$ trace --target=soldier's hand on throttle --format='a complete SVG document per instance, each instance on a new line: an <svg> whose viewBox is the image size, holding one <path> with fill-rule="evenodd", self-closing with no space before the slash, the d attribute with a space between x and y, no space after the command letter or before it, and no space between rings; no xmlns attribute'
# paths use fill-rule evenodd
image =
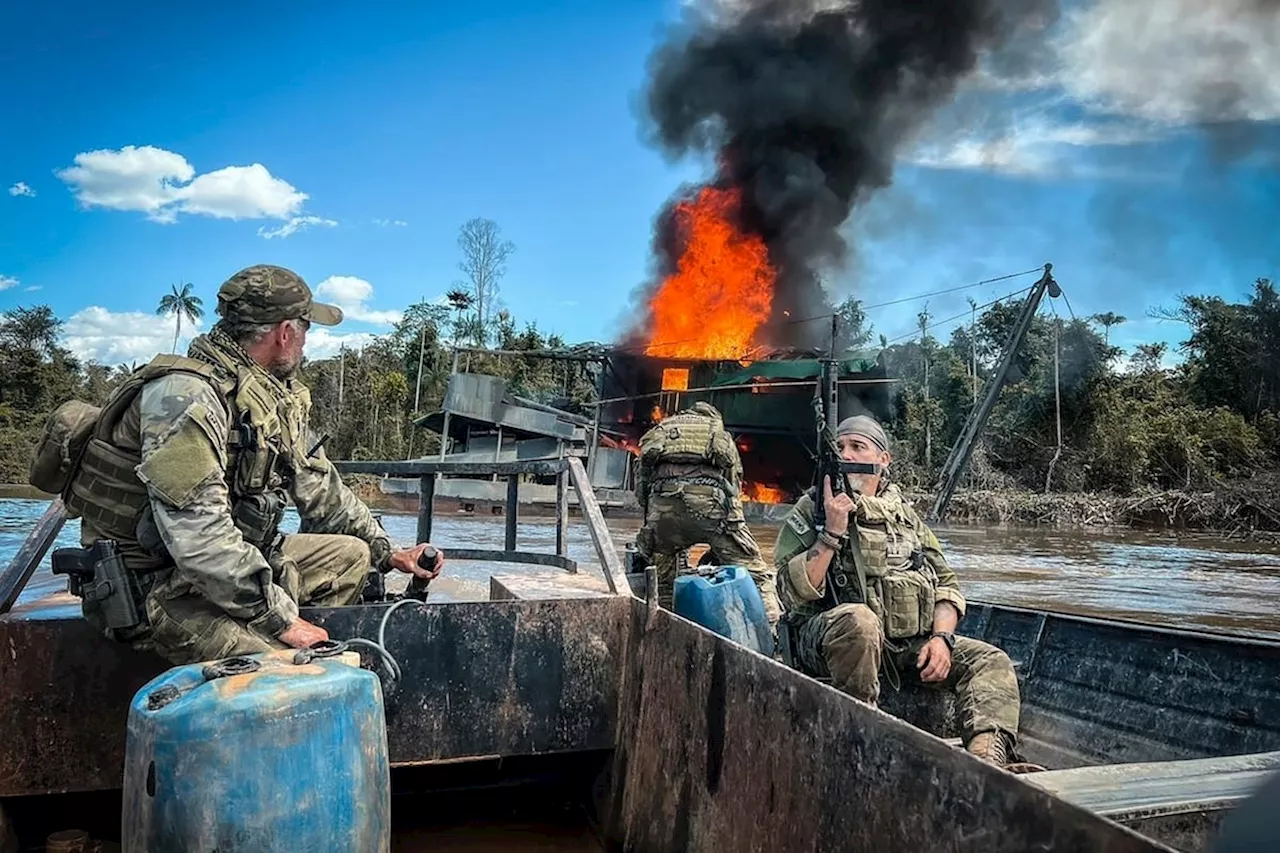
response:
<svg viewBox="0 0 1280 853"><path fill-rule="evenodd" d="M298 618L282 633L277 637L280 641L293 648L300 649L306 649L318 642L329 640L329 635L325 629Z"/></svg>
<svg viewBox="0 0 1280 853"><path fill-rule="evenodd" d="M838 536L842 535L847 531L849 515L854 511L854 501L848 493L833 494L829 475L823 478L824 490L824 504L826 516L825 528L831 535Z"/></svg>
<svg viewBox="0 0 1280 853"><path fill-rule="evenodd" d="M399 571L412 574L424 580L432 580L440 574L444 564L444 552L436 547L436 559L432 568L426 569L418 566L418 559L428 547L435 547L427 543L421 543L411 548L398 550L392 552L388 559L389 564Z"/></svg>
<svg viewBox="0 0 1280 853"><path fill-rule="evenodd" d="M917 668L921 670L920 679L924 682L938 682L946 679L950 671L952 660L951 652L944 640L939 637L932 637L920 651L917 661Z"/></svg>

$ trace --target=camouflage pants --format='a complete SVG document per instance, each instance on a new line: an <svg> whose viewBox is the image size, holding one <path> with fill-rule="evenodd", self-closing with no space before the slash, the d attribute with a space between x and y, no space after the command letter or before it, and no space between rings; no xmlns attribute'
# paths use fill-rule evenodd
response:
<svg viewBox="0 0 1280 853"><path fill-rule="evenodd" d="M762 597L765 613L771 625L775 627L781 613L776 588L776 572L764 559L760 548L744 519L740 518L740 512L726 512L719 492L704 494L696 487L686 487L682 493L652 495L649 499L645 523L637 535L636 548L657 570L659 605L672 610L674 588L680 552L696 544L707 544L720 564L742 566L749 572Z"/></svg>
<svg viewBox="0 0 1280 853"><path fill-rule="evenodd" d="M146 597L146 612L151 625L150 648L176 665L213 660L235 655L253 654L287 647L279 641L252 631L216 606L194 595L165 596L162 582ZM364 541L351 536L328 534L297 534L286 536L282 548L284 559L276 580L296 602L305 606L342 606L360 600L370 565L369 547Z"/></svg>
<svg viewBox="0 0 1280 853"><path fill-rule="evenodd" d="M875 704L879 696L882 665L901 679L901 688L954 692L956 699L957 722L965 743L977 734L998 729L1016 737L1019 722L1020 694L1011 659L1001 649L981 641L957 635L950 672L942 682L921 683L915 661L928 637L905 641L905 649L886 651L879 620L871 609L861 604L843 604L808 619L799 629L796 652L804 669L811 674L832 679L833 686L865 702Z"/></svg>

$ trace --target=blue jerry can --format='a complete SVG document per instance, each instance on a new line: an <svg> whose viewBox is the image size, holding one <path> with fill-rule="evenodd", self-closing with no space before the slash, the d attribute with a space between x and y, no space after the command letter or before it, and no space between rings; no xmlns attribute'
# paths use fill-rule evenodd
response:
<svg viewBox="0 0 1280 853"><path fill-rule="evenodd" d="M264 853L287 850L339 853L379 853L390 849L390 776L382 692L377 675L352 664L353 652L295 663L296 651L287 650L172 668L145 685L133 698L128 715L122 815L122 849L128 853L209 853Z"/></svg>
<svg viewBox="0 0 1280 853"><path fill-rule="evenodd" d="M723 566L710 575L702 573L679 576L675 579L673 608L675 613L753 650L769 656L773 655L773 637L758 588L746 569L739 566Z"/></svg>

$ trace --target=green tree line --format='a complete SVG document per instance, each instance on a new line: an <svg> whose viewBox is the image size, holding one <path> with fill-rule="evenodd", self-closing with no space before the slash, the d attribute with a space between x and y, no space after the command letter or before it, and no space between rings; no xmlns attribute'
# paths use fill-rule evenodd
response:
<svg viewBox="0 0 1280 853"><path fill-rule="evenodd" d="M1127 494L1142 489L1211 489L1219 483L1280 466L1280 299L1272 282L1261 278L1241 303L1208 296L1184 296L1160 315L1185 327L1181 365L1163 368L1164 344L1142 344L1127 354L1108 341L1123 317L1061 318L1041 312L1033 321L971 463L969 486ZM582 364L533 357L534 353L566 346L564 341L512 316L488 296L493 313L481 322L472 290L460 285L442 301L411 305L391 331L331 357L304 361L302 375L312 392L314 431L329 436L327 447L334 458L404 458L439 451L439 435L414 425L415 418L439 409L455 356L454 343L478 343L527 356L458 352L459 368L506 377L511 393L581 411L594 394L594 379ZM895 477L908 486L927 490L936 484L939 470L996 367L1021 305L1004 301L975 314L974 322L953 331L946 343L933 338L927 312L920 317L921 335L912 341L880 347L888 375L899 380L889 427L895 438ZM23 483L37 435L51 409L74 396L99 404L131 368L84 362L60 345L62 322L47 305L14 308L0 316L0 482ZM862 347L875 337L857 303L842 305L841 346ZM182 288L161 306L179 322L200 305L182 305Z"/></svg>
<svg viewBox="0 0 1280 853"><path fill-rule="evenodd" d="M1129 354L1109 342L1112 330L1127 320L1111 313L1082 318L1037 314L1012 364L1007 383L989 419L971 463L970 484L981 487L1127 494L1144 488L1212 490L1217 484L1280 466L1280 298L1272 281L1258 278L1246 300L1235 304L1216 296L1184 296L1155 316L1181 324L1186 332L1180 365L1164 369L1165 343L1138 344ZM931 336L927 313L921 315L918 339L885 347L881 355L889 375L900 380L890 428L897 439L897 477L918 488L933 488L948 454L995 371L1022 305L1017 301L997 303L976 316L975 322L954 330L945 344Z"/></svg>

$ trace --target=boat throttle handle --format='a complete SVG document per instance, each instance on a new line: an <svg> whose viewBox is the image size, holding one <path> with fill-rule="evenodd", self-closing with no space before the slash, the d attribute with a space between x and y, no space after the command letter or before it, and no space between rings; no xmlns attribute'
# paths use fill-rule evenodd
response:
<svg viewBox="0 0 1280 853"><path fill-rule="evenodd" d="M424 579L415 575L411 579L403 597L422 601L426 601L430 580ZM432 546L428 544L416 562L420 569L433 569L439 552Z"/></svg>

